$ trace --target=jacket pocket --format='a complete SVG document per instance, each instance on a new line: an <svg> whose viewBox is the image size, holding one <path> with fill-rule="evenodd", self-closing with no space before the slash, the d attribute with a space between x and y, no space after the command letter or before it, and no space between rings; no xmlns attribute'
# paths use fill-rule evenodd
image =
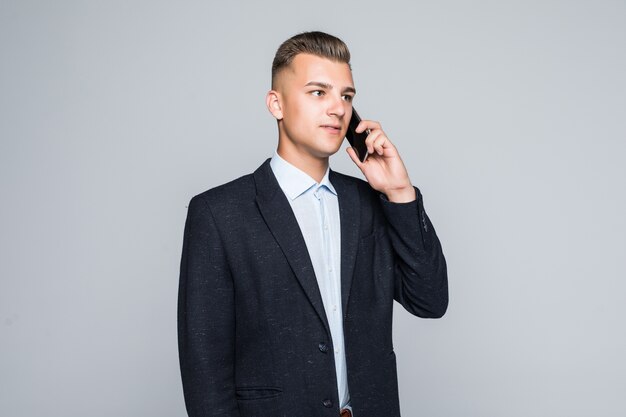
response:
<svg viewBox="0 0 626 417"><path fill-rule="evenodd" d="M282 388L276 387L262 386L264 387L240 387L236 388L236 398L243 401L248 400L253 400L273 398L282 395Z"/></svg>
<svg viewBox="0 0 626 417"><path fill-rule="evenodd" d="M236 389L236 396L240 417L285 417L283 399L282 395L283 393L281 388L264 386L265 387L242 387Z"/></svg>

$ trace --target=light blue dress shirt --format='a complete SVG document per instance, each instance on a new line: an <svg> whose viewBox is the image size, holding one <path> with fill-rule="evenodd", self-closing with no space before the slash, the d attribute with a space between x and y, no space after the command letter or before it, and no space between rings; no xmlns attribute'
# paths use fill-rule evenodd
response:
<svg viewBox="0 0 626 417"><path fill-rule="evenodd" d="M329 168L319 184L310 176L286 161L275 152L270 162L271 167L283 192L287 197L303 235L311 259L330 329L334 351L339 400L341 408L349 406L350 400L347 379L347 372L344 342L341 295L341 270L340 247L341 237L339 208L337 194L329 179Z"/></svg>

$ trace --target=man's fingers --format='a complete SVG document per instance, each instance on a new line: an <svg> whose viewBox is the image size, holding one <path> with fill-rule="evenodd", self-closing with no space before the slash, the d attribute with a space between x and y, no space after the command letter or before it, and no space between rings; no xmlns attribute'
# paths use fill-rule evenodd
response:
<svg viewBox="0 0 626 417"><path fill-rule="evenodd" d="M388 143L388 138L383 134L384 135L380 135L374 140L373 145L373 147L375 150L379 155L383 155L383 150L385 146L386 143Z"/></svg>
<svg viewBox="0 0 626 417"><path fill-rule="evenodd" d="M384 132L380 131L378 132L382 132L378 135L374 136L371 143L372 149L369 153L374 153L374 151L381 156L386 152L388 156L396 155L397 151L395 147L391 141Z"/></svg>
<svg viewBox="0 0 626 417"><path fill-rule="evenodd" d="M373 130L368 136L365 141L368 151L370 154L374 154L374 145L377 139L382 135L384 136L384 132L381 131L383 130L378 129L377 130Z"/></svg>
<svg viewBox="0 0 626 417"><path fill-rule="evenodd" d="M371 130L365 141L368 153L383 156L385 148L390 148L394 149L393 145L384 132L379 122L368 120L362 120L356 128L357 133L361 133L367 129Z"/></svg>
<svg viewBox="0 0 626 417"><path fill-rule="evenodd" d="M381 129L381 126L379 122L368 120L362 120L359 124L356 129L355 129L357 133L361 133L367 129L374 130Z"/></svg>

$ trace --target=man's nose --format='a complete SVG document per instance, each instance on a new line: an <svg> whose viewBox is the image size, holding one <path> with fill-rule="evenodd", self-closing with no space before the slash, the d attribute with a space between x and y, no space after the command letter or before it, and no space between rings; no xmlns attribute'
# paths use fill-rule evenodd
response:
<svg viewBox="0 0 626 417"><path fill-rule="evenodd" d="M334 115L340 118L343 117L346 111L345 106L345 102L341 96L331 96L328 111L328 115Z"/></svg>

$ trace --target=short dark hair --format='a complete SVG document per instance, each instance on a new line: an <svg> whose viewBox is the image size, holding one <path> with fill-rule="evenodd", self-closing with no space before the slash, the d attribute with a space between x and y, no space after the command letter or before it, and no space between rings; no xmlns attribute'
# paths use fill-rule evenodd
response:
<svg viewBox="0 0 626 417"><path fill-rule="evenodd" d="M346 44L340 39L332 35L318 31L311 31L298 34L288 39L281 44L276 53L272 65L272 88L274 87L276 76L281 70L290 65L296 55L303 53L311 54L338 62L342 62L350 65L350 53Z"/></svg>

